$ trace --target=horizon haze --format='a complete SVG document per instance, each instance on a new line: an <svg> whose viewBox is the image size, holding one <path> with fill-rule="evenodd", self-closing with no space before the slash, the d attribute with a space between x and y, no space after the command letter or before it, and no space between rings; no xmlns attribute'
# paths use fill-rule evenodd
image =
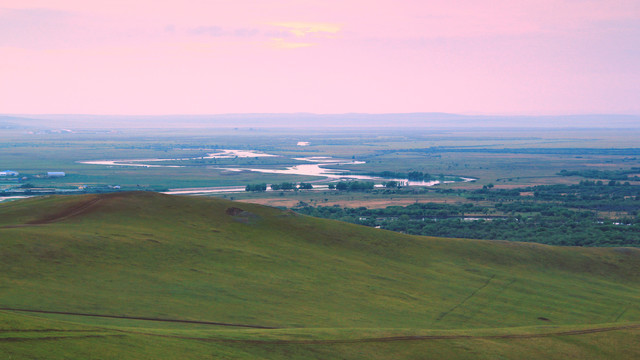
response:
<svg viewBox="0 0 640 360"><path fill-rule="evenodd" d="M0 114L0 129L15 129L34 130L67 128L76 130L83 129L135 129L154 128L159 129L222 128L397 128L462 129L497 129L502 128L537 129L587 128L594 129L640 129L640 115L601 114L556 116L500 116L468 115L441 113L418 113L372 114L360 113L332 114L292 113L266 114L214 114L192 115L112 115L50 114L42 115Z"/></svg>

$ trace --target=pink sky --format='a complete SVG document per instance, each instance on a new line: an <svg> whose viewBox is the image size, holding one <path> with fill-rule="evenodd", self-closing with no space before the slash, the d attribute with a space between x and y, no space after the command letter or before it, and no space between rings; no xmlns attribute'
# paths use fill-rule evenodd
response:
<svg viewBox="0 0 640 360"><path fill-rule="evenodd" d="M93 1L81 0L0 0L0 113L169 114L198 114L287 112L342 113L438 112L488 114L640 113L640 0L493 0L405 0L401 1L265 0L126 0Z"/></svg>

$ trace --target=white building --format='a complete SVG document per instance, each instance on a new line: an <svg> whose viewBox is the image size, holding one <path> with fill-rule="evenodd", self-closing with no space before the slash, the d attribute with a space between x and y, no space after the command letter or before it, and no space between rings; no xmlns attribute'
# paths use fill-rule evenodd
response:
<svg viewBox="0 0 640 360"><path fill-rule="evenodd" d="M47 176L51 178L54 177L64 177L66 176L65 172L47 172Z"/></svg>

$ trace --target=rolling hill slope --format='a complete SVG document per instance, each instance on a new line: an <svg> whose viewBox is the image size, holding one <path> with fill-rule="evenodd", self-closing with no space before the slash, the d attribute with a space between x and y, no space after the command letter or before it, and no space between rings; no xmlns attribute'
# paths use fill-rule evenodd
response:
<svg viewBox="0 0 640 360"><path fill-rule="evenodd" d="M61 358L106 358L108 353L121 358L261 358L469 358L523 358L550 357L573 354L607 358L639 356L640 328L640 249L621 248L567 248L518 243L417 237L304 216L272 208L209 198L179 197L149 193L115 193L99 195L36 198L0 205L0 309L0 354L23 358L55 354Z"/></svg>

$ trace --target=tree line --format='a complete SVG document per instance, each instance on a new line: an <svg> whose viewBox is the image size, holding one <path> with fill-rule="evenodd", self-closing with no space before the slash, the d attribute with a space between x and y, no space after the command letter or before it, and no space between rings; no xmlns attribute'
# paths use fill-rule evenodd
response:
<svg viewBox="0 0 640 360"><path fill-rule="evenodd" d="M470 191L458 190L457 195L484 200L483 205L469 203L457 204L423 203L406 206L392 206L382 209L301 206L293 210L307 215L338 220L416 235L533 242L555 245L588 246L640 246L640 186L616 182L604 184L595 182L585 181L574 185L547 185L514 189L482 189ZM618 216L611 218L602 215L611 212L619 212Z"/></svg>

